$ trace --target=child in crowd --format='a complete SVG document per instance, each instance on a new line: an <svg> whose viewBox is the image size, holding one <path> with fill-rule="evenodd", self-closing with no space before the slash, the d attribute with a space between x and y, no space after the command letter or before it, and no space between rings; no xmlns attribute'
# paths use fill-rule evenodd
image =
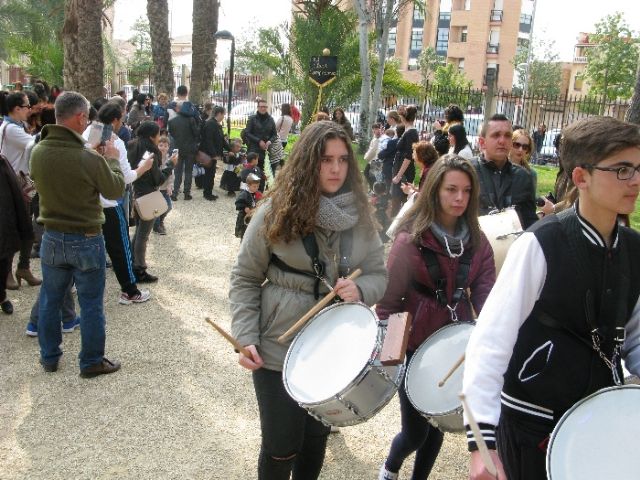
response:
<svg viewBox="0 0 640 480"><path fill-rule="evenodd" d="M253 173L249 173L245 181L247 186L247 190L242 190L235 201L236 210L238 211L235 230L235 236L242 240L247 226L247 215L251 213L256 207L256 203L259 199L260 192L258 190L261 178Z"/></svg>
<svg viewBox="0 0 640 480"><path fill-rule="evenodd" d="M384 244L390 239L386 234L386 232L390 223L388 214L389 200L386 184L380 181L376 181L373 186L373 194L370 198L370 204L374 207L376 219L382 227L379 233L381 239Z"/></svg>
<svg viewBox="0 0 640 480"><path fill-rule="evenodd" d="M246 182L248 175L253 173L261 179L265 179L264 174L258 165L258 154L255 152L249 152L247 155L247 162L243 165L243 169L240 174L241 185L240 188L242 190L247 190L247 186Z"/></svg>
<svg viewBox="0 0 640 480"><path fill-rule="evenodd" d="M170 177L159 187L159 189L166 201L168 206L168 210L156 219L153 228L154 232L160 235L166 235L166 231L164 221L169 212L172 208L172 202L170 198L173 192L173 186L174 174L172 173ZM170 142L167 136L161 136L158 144L158 148L162 155L161 168L164 168L170 156L168 155ZM174 163L177 162L177 153L175 158L173 159Z"/></svg>
<svg viewBox="0 0 640 480"><path fill-rule="evenodd" d="M235 196L235 192L240 189L240 179L238 174L241 169L245 155L242 151L242 141L239 139L233 139L230 143L231 150L223 157L224 169L220 182L220 188L227 191L227 196Z"/></svg>

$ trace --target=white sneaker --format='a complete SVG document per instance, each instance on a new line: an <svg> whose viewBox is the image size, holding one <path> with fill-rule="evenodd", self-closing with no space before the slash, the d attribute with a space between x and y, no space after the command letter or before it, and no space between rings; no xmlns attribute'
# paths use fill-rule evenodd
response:
<svg viewBox="0 0 640 480"><path fill-rule="evenodd" d="M384 462L380 469L379 473L378 480L397 480L399 474L390 472L387 470L385 465Z"/></svg>
<svg viewBox="0 0 640 480"><path fill-rule="evenodd" d="M122 305L129 305L133 303L142 303L148 301L150 298L150 292L147 290L140 290L140 294L130 295L126 294L125 292L121 292L118 303Z"/></svg>

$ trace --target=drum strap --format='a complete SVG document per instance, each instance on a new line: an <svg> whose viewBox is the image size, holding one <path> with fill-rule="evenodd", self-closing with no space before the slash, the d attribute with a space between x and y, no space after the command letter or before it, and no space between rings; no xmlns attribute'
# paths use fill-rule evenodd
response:
<svg viewBox="0 0 640 480"><path fill-rule="evenodd" d="M420 251L430 277L436 286L435 290L423 284L413 281L413 287L418 291L429 296L435 297L437 301L440 305L448 307L450 311L454 311L458 304L466 295L465 286L469 275L471 264L472 254L470 249L465 250L463 254L458 261L458 268L456 274L456 283L452 298L453 308L449 304L446 295L446 277L442 276L436 252L426 247L420 247Z"/></svg>
<svg viewBox="0 0 640 480"><path fill-rule="evenodd" d="M325 284L328 288L332 288L324 276L325 272L325 265L319 258L319 249L316 238L313 232L301 239L306 253L311 259L311 264L313 273L292 267L287 264L275 254L271 254L271 262L280 269L287 272L300 274L310 277L315 278L314 291L314 296L316 300L320 297L319 291L320 283ZM341 232L340 239L340 258L338 266L338 276L345 277L351 273L350 261L353 244L353 231L350 229Z"/></svg>

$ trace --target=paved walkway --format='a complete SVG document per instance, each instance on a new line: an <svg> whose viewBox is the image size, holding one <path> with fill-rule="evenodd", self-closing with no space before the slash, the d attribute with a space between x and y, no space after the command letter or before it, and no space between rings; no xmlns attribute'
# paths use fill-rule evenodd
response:
<svg viewBox="0 0 640 480"><path fill-rule="evenodd" d="M25 286L9 295L16 310L12 316L0 315L0 479L255 479L256 461L260 439L257 410L249 373L237 365L233 350L203 320L207 314L228 329L230 320L227 306L228 276L240 242L233 235L235 216L233 200L223 196L216 203L205 202L197 189L192 202L178 201L166 220L168 235L163 237L152 234L148 255L151 273L159 275L160 283L151 287L153 297L147 304L123 306L117 304L118 286L112 271L108 271L106 298L107 332L107 356L122 361L122 371L93 379L80 379L78 370L79 332L64 335L63 355L58 373L46 374L38 364L38 341L23 334L38 288ZM330 438L322 479L373 479L399 426L399 412L396 398L379 415L362 425L345 428ZM467 455L462 435L445 435L445 443L431 478L446 480L466 478ZM411 460L400 476L409 478ZM32 266L39 275L40 267L37 259Z"/></svg>

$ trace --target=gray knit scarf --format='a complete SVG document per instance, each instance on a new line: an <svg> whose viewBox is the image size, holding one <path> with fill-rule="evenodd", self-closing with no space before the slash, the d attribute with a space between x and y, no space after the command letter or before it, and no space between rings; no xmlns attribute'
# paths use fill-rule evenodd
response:
<svg viewBox="0 0 640 480"><path fill-rule="evenodd" d="M353 227L358 223L359 216L353 192L347 192L328 197L321 195L318 212L316 219L316 225L320 227L333 231L344 231Z"/></svg>
<svg viewBox="0 0 640 480"><path fill-rule="evenodd" d="M445 231L438 223L433 222L430 228L435 238L439 241L451 257L462 255L464 251L464 246L469 241L470 233L468 225L465 218L461 217L457 222L454 235L452 236L445 232Z"/></svg>

